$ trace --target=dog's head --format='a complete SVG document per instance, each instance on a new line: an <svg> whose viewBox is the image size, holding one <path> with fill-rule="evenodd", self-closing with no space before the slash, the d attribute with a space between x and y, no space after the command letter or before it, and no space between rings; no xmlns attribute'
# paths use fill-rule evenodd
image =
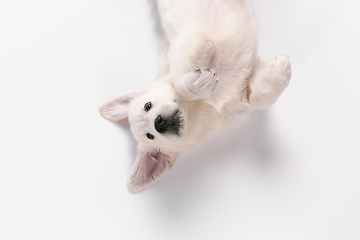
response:
<svg viewBox="0 0 360 240"><path fill-rule="evenodd" d="M177 94L171 81L160 80L155 83L143 89L125 93L112 100L100 107L100 112L103 117L112 121L117 121L128 118L131 130L135 138L139 142L136 160L128 181L128 187L129 191L136 193L157 182L166 174L173 164L179 151L186 140L187 126L187 109L186 104L182 98Z"/></svg>

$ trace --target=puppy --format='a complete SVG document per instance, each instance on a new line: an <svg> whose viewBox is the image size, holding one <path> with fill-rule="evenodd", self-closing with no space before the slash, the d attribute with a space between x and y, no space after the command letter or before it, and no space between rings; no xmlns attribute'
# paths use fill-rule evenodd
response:
<svg viewBox="0 0 360 240"><path fill-rule="evenodd" d="M135 193L141 191L160 180L169 170L173 165L179 153L185 151L200 142L209 132L223 128L234 122L246 117L251 111L258 109L264 109L275 103L278 98L288 85L291 74L290 62L288 56L279 56L268 62L261 61L257 55L257 43L256 28L250 4L247 0L157 0L158 7L164 32L159 65L159 78L157 82L145 88L125 93L108 102L100 107L100 112L103 117L112 121L117 121L128 118L131 130L138 143L136 160L127 184L129 191Z"/></svg>

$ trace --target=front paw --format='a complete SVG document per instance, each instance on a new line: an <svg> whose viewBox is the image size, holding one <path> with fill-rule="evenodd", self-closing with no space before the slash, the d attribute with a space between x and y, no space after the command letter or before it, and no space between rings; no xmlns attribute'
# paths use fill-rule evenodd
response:
<svg viewBox="0 0 360 240"><path fill-rule="evenodd" d="M268 62L266 67L264 71L264 77L268 82L270 84L274 87L277 87L283 91L289 83L291 76L291 66L289 57L285 55L283 55L275 58Z"/></svg>
<svg viewBox="0 0 360 240"><path fill-rule="evenodd" d="M188 100L194 100L209 97L215 90L219 79L216 75L214 70L208 69L198 69L187 73L179 77L174 79L174 84L175 88L180 96Z"/></svg>
<svg viewBox="0 0 360 240"><path fill-rule="evenodd" d="M196 99L209 97L215 90L219 79L216 75L214 70L208 69L197 69L187 74L187 78L188 78L185 83L186 84L189 91L193 93L198 98Z"/></svg>

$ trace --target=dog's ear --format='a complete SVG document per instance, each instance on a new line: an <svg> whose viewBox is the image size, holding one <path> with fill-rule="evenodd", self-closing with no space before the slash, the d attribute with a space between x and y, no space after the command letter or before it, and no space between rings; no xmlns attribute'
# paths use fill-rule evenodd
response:
<svg viewBox="0 0 360 240"><path fill-rule="evenodd" d="M164 153L159 150L152 148L144 149L139 145L135 163L131 172L127 185L129 191L133 193L137 193L154 184L164 177L172 166L175 160L175 157L171 157Z"/></svg>
<svg viewBox="0 0 360 240"><path fill-rule="evenodd" d="M136 90L137 91L133 91L125 93L111 100L100 107L99 110L100 114L105 118L111 121L118 121L124 119L128 117L129 106L132 101L138 96L140 91Z"/></svg>

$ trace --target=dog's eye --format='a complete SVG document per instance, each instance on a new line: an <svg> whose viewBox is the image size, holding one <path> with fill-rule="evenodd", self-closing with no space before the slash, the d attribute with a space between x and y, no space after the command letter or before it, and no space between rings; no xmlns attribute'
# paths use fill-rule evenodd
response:
<svg viewBox="0 0 360 240"><path fill-rule="evenodd" d="M152 134L148 133L146 134L149 139L153 140L154 138L154 136Z"/></svg>
<svg viewBox="0 0 360 240"><path fill-rule="evenodd" d="M144 106L145 111L149 111L151 108L151 102L147 102Z"/></svg>

